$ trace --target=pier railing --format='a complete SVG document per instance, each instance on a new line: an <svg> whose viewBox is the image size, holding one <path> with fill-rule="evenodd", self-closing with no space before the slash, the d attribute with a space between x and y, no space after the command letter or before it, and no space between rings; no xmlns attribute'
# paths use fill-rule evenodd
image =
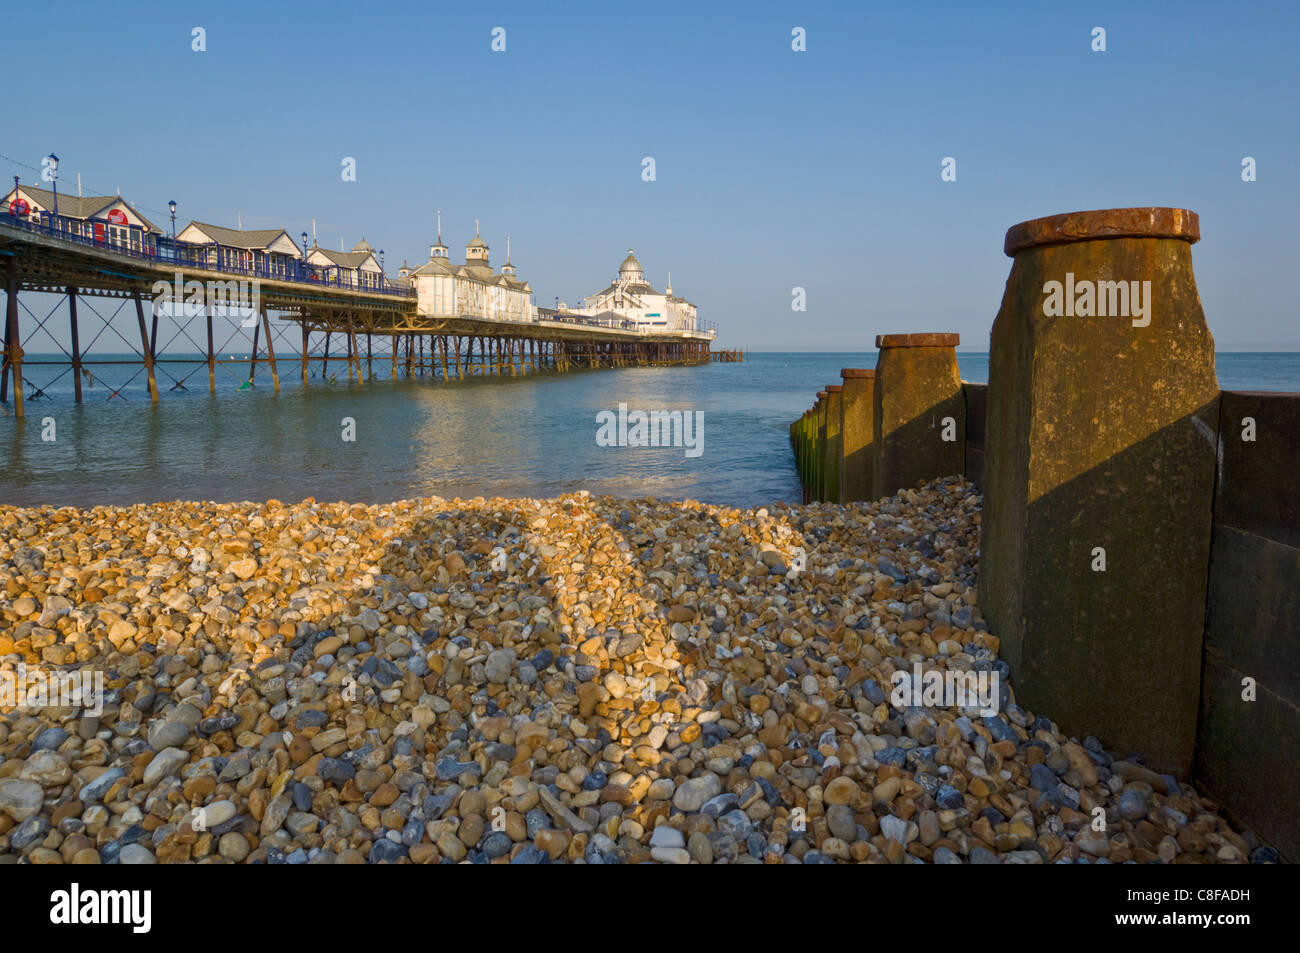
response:
<svg viewBox="0 0 1300 953"><path fill-rule="evenodd" d="M296 260L290 267L247 266L231 263L215 263L208 260L207 251L213 246L183 242L166 237L160 238L155 249L139 247L112 240L111 236L80 235L61 228L32 221L7 211L0 216L0 226L12 228L79 246L92 248L134 260L162 266L174 265L221 274L229 274L261 279L296 282L313 286L414 298L414 289L409 285L383 277L382 283L371 284L350 279Z"/></svg>

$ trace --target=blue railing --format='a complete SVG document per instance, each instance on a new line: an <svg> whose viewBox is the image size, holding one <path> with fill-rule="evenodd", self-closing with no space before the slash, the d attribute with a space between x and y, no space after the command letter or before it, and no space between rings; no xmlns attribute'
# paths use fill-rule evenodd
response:
<svg viewBox="0 0 1300 953"><path fill-rule="evenodd" d="M322 268L294 259L281 266L247 266L229 263L220 264L209 261L209 251L215 251L220 258L219 246L184 242L164 236L157 238L155 248L137 247L111 239L108 234L101 238L73 233L65 228L34 221L5 209L0 214L0 225L48 236L70 243L93 248L156 265L176 265L223 274L231 274L308 284L320 287L408 297L414 296L414 291L410 286L394 283L384 276L382 286L352 280L350 276L339 275L334 268Z"/></svg>

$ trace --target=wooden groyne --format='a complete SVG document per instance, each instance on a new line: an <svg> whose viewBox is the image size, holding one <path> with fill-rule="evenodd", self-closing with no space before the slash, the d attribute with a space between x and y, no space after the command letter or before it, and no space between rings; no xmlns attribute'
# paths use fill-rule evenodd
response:
<svg viewBox="0 0 1300 953"><path fill-rule="evenodd" d="M1292 860L1300 860L1300 809L1291 793L1300 777L1300 606L1300 487L1291 476L1300 464L1300 395L1220 392L1215 374L1213 347L1191 270L1191 245L1200 238L1197 216L1186 210L1152 208L1075 213L1022 223L1008 231L1004 249L1014 264L991 336L989 384L961 382L956 370L956 335L882 335L875 369L847 369L789 429L806 502L851 502L886 497L930 479L962 473L984 492L978 603L1012 671L1021 705L1050 713L1070 735L1095 735L1112 748L1141 752L1155 771L1197 782L1241 825L1252 829Z"/></svg>

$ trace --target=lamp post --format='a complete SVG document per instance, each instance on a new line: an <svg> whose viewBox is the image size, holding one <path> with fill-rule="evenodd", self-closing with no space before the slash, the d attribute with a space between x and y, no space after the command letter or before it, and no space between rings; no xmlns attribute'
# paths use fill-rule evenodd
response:
<svg viewBox="0 0 1300 953"><path fill-rule="evenodd" d="M168 204L171 220L171 237L174 243L175 242L176 236L175 223L177 204L173 199Z"/></svg>
<svg viewBox="0 0 1300 953"><path fill-rule="evenodd" d="M380 249L378 253L379 262L381 269L381 275L379 283L379 287L382 289L385 283L384 264L384 256L385 258L384 250Z"/></svg>
<svg viewBox="0 0 1300 953"><path fill-rule="evenodd" d="M14 205L19 199L18 193L20 186L20 175L14 175L14 198L11 200L8 211L12 216L14 213Z"/></svg>
<svg viewBox="0 0 1300 953"><path fill-rule="evenodd" d="M302 277L305 279L309 278L307 258L308 247L307 244L308 236L305 230L301 232L301 236L303 251L303 258L301 268Z"/></svg>
<svg viewBox="0 0 1300 953"><path fill-rule="evenodd" d="M57 156L52 153L47 157L47 164L50 172L53 189L54 209L54 215L57 228L57 223L59 216L58 207L57 184L57 173L59 160Z"/></svg>

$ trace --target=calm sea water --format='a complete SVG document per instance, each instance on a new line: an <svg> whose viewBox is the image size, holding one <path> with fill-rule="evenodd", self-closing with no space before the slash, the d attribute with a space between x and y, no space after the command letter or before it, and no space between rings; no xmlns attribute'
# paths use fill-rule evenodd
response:
<svg viewBox="0 0 1300 953"><path fill-rule="evenodd" d="M750 354L746 363L683 368L635 368L456 382L385 380L386 363L375 361L376 380L363 384L343 383L300 385L297 362L281 361L282 390L274 393L265 366L258 367L258 386L239 391L236 375L218 369L218 394L209 396L205 368L188 378L189 391L168 391L172 380L159 373L160 404L151 406L141 373L124 388L125 399L105 400L109 390L139 371L138 367L99 367L100 380L75 404L70 372L46 387L46 397L28 402L25 422L0 415L0 504L122 504L174 499L219 500L302 499L374 502L418 496L549 496L585 488L595 494L690 499L747 507L800 497L788 443L788 425L844 367L874 367L875 353ZM616 409L621 401L631 409L704 412L703 454L689 458L683 448L616 448L596 445L597 412ZM1224 389L1300 391L1300 353L1226 353L1218 356L1219 382ZM958 357L965 380L987 381L987 354L963 353ZM31 367L27 379L44 384L63 368ZM42 440L43 418L54 418L55 441ZM344 417L355 420L355 441L343 441ZM172 364L167 371L180 378L195 368Z"/></svg>

